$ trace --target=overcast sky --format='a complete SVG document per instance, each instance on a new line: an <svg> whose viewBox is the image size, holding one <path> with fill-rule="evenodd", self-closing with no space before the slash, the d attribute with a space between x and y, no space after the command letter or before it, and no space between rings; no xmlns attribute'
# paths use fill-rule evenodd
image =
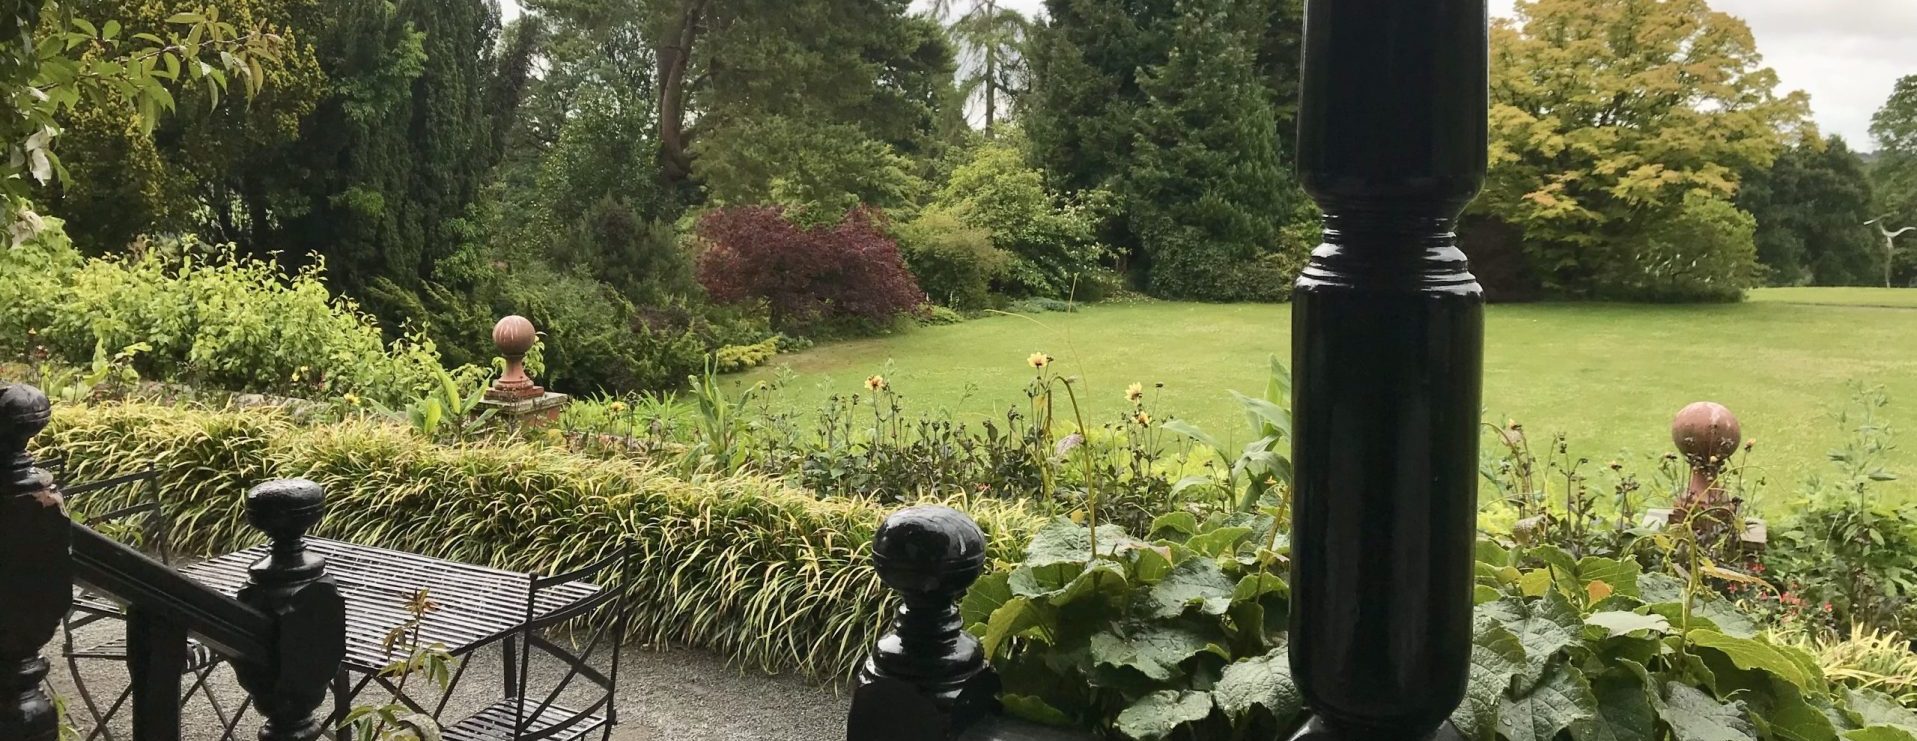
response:
<svg viewBox="0 0 1917 741"><path fill-rule="evenodd" d="M1917 73L1917 0L1712 0L1712 7L1740 16L1751 25L1766 63L1777 70L1784 88L1809 91L1813 110L1821 131L1843 135L1855 149L1868 151L1876 148L1868 133L1869 118L1888 97L1898 77ZM1042 8L1043 0L1003 0L1004 4L1032 14ZM1491 0L1493 14L1510 15L1513 0ZM518 15L515 0L502 0L508 18Z"/></svg>

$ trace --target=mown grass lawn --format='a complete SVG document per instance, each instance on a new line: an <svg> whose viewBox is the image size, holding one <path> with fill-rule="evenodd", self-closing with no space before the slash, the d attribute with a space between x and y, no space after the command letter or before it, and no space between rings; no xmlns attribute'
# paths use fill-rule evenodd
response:
<svg viewBox="0 0 1917 741"><path fill-rule="evenodd" d="M1824 454L1845 436L1832 415L1850 402L1852 382L1886 386L1891 396L1890 420L1917 431L1917 290L1857 289L1778 289L1757 291L1750 302L1727 305L1532 304L1490 307L1485 392L1486 420L1519 419L1537 440L1559 431L1569 435L1573 451L1597 461L1660 455L1670 449L1668 426L1672 413L1693 400L1724 402L1741 417L1746 436L1759 439L1754 463L1772 483L1765 499L1775 504L1792 496L1806 474L1830 470ZM1001 415L1009 405L1024 402L1028 355L1041 350L1058 357L1065 373L1083 377L1090 414L1100 423L1122 412L1124 387L1133 382L1165 384L1152 404L1158 417L1177 416L1242 438L1241 421L1227 390L1262 390L1268 354L1289 358L1290 307L1142 302L1091 306L1078 313L989 317L953 326L925 328L883 338L827 344L774 361L796 375L780 394L781 403L810 409L831 394L863 392L863 379L883 372L915 411L949 410L966 421ZM1908 438L1893 458L1893 469L1917 477L1917 438ZM1903 497L1917 493L1917 486L1905 479L1887 488ZM768 369L741 378L740 383L771 379L778 372Z"/></svg>

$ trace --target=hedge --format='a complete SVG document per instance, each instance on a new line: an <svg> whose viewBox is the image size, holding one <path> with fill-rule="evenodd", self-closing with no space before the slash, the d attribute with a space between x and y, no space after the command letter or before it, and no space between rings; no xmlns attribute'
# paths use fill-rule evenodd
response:
<svg viewBox="0 0 1917 741"><path fill-rule="evenodd" d="M824 679L847 677L881 631L892 601L869 565L869 542L890 506L859 499L824 499L768 478L741 476L687 480L643 462L592 458L522 441L451 446L428 443L406 428L369 420L305 428L270 410L204 410L130 404L95 407L63 407L37 443L47 453L65 455L69 480L84 481L154 466L162 470L161 488L172 522L172 542L184 550L212 553L232 551L262 541L243 520L243 491L271 477L306 477L325 486L330 510L315 535L501 568L547 573L588 563L628 541L639 554L627 571L633 641L687 645L722 652L744 665ZM989 534L988 556L1013 562L1044 519L1015 505L982 501L968 508ZM103 499L86 509L117 504Z"/></svg>

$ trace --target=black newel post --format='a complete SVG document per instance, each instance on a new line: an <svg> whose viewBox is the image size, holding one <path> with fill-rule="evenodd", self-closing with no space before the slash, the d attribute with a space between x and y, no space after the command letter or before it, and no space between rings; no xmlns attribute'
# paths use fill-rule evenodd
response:
<svg viewBox="0 0 1917 741"><path fill-rule="evenodd" d="M50 423L51 409L47 397L32 385L0 385L0 739L11 741L54 741L58 736L58 718L41 685L49 667L40 650L53 637L71 599L72 569L68 520L50 474L35 467L26 444Z"/></svg>
<svg viewBox="0 0 1917 741"><path fill-rule="evenodd" d="M934 741L956 737L966 726L992 710L998 683L987 668L979 641L964 631L957 604L969 586L981 575L985 557L985 538L977 524L964 514L946 507L913 507L889 516L874 536L873 563L882 581L899 595L903 603L891 631L884 635L860 671L848 723L848 741Z"/></svg>
<svg viewBox="0 0 1917 741"><path fill-rule="evenodd" d="M1294 308L1295 503L1291 662L1314 719L1301 737L1385 741L1425 738L1438 729L1463 698L1469 668L1484 299L1453 234L1457 217L1481 187L1486 165L1488 46L1486 0L1308 0L1298 158L1302 183L1326 213L1324 239L1297 285Z"/></svg>
<svg viewBox="0 0 1917 741"><path fill-rule="evenodd" d="M271 538L271 553L250 568L250 584L238 594L240 601L268 613L275 621L274 656L237 667L238 676L266 720L260 732L260 741L308 741L319 737L324 727L318 712L345 652L344 605L334 581L325 575L324 559L305 550L304 535L321 520L325 506L320 485L303 479L267 482L247 492L247 520Z"/></svg>

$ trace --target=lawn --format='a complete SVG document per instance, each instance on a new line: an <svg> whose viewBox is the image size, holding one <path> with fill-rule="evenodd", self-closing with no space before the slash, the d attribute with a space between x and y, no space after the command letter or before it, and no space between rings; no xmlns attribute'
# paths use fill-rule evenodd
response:
<svg viewBox="0 0 1917 741"><path fill-rule="evenodd" d="M1489 310L1484 404L1487 420L1519 419L1536 438L1556 432L1568 433L1573 451L1598 461L1659 455L1670 449L1668 426L1672 413L1696 399L1722 402L1740 415L1747 438L1759 439L1753 465L1772 482L1768 501L1792 494L1806 474L1830 469L1824 454L1845 435L1831 415L1851 400L1850 382L1887 386L1891 396L1890 421L1917 419L1917 292L1876 289L1776 289L1757 291L1749 303L1722 305L1531 304L1494 306ZM1163 384L1152 404L1159 417L1179 416L1210 430L1239 434L1241 423L1227 390L1257 391L1263 388L1266 355L1289 357L1290 308L1282 305L1220 305L1142 302L1091 306L1078 313L988 317L952 326L925 328L887 337L827 344L774 361L794 374L780 396L782 403L810 408L831 394L861 392L864 378L882 372L916 410L948 409L963 419L983 419L1024 401L1028 354L1042 350L1057 357L1065 373L1083 377L1090 414L1101 422L1120 412L1128 383ZM1917 475L1917 442L1895 452L1892 469ZM1902 480L1889 486L1902 496L1917 494L1917 485ZM774 378L780 371L767 369L744 377L742 383Z"/></svg>

